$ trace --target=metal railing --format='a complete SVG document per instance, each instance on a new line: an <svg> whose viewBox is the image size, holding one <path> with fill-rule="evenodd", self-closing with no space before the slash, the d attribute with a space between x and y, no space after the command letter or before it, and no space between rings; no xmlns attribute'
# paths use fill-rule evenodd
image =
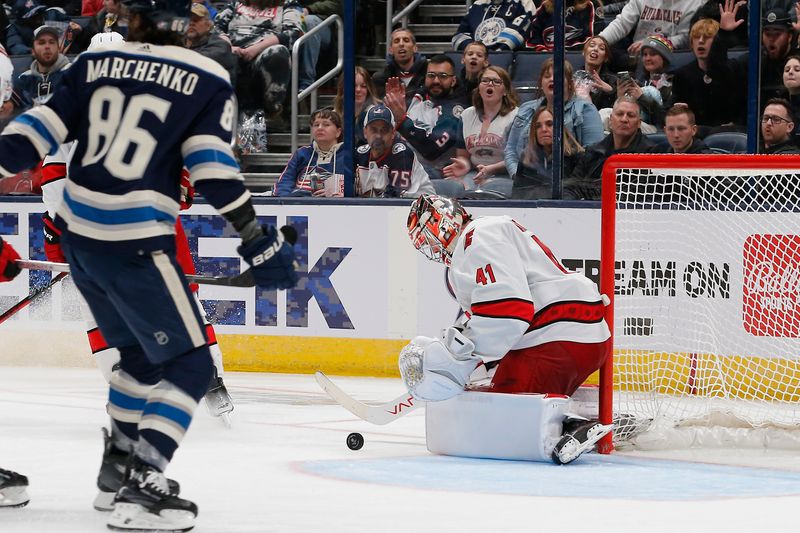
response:
<svg viewBox="0 0 800 533"><path fill-rule="evenodd" d="M393 16L394 4L394 0L387 0L386 13L386 54L388 54L391 41L391 36L393 25L402 20L401 24L403 28L407 28L407 23L408 15L424 0L413 0L402 10L397 14Z"/></svg>
<svg viewBox="0 0 800 533"><path fill-rule="evenodd" d="M344 25L341 17L337 15L330 15L318 25L299 38L293 45L291 59L291 149L293 154L297 149L299 128L298 123L298 116L299 102L310 96L310 108L313 112L317 105L317 89L322 85L342 71L344 59ZM298 93L299 85L299 53L301 45L311 36L329 26L337 24L338 50L338 57L336 65L321 77L313 82L309 87Z"/></svg>

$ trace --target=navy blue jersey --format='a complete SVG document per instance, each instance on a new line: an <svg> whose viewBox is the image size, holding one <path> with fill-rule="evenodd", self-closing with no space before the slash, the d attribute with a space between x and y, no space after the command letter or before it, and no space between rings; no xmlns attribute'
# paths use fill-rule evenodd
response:
<svg viewBox="0 0 800 533"><path fill-rule="evenodd" d="M65 142L78 141L71 161L63 201L57 210L58 224L73 247L119 254L132 254L174 248L174 227L180 204L180 179L182 166L188 167L193 185L222 215L247 202L249 196L230 146L237 109L227 72L214 61L184 48L129 42L81 54L66 73L53 97L44 105L33 108L10 123L0 135L0 173L11 174L34 165Z"/></svg>

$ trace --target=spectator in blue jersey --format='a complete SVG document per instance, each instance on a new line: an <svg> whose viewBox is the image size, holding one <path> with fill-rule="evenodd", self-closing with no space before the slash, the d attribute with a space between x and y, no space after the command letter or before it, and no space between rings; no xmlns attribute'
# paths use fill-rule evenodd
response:
<svg viewBox="0 0 800 533"><path fill-rule="evenodd" d="M478 88L480 81L481 74L489 65L489 53L487 47L482 43L478 41L473 41L464 48L461 60L462 67L458 69L456 91L460 94L464 94L469 101L472 97L473 91Z"/></svg>
<svg viewBox="0 0 800 533"><path fill-rule="evenodd" d="M431 179L443 178L442 169L451 163L451 159L456 153L456 145L461 125L461 112L470 105L467 95L456 91L457 81L454 62L447 55L437 55L430 59L426 70L424 92L413 95L408 106L400 80L396 78L390 79L387 83L384 102L397 118L397 132L414 148Z"/></svg>
<svg viewBox="0 0 800 533"><path fill-rule="evenodd" d="M333 41L332 36L336 26L328 26L311 35L302 45L300 50L299 81L299 89L302 90L310 86L316 79L316 69L321 50L327 49ZM305 31L309 32L324 20L331 15L342 15L343 11L341 0L299 0L303 10Z"/></svg>
<svg viewBox="0 0 800 533"><path fill-rule="evenodd" d="M499 192L508 198L511 193L511 177L506 170L504 158L504 147L507 141L507 136L518 110L518 98L516 92L511 85L510 75L503 69L496 66L489 66L482 73L479 87L472 97L472 105L461 114L461 129L458 136L457 151L452 163L442 169L446 179L462 184L468 190L479 188Z"/></svg>
<svg viewBox="0 0 800 533"><path fill-rule="evenodd" d="M536 110L543 105L552 108L554 90L553 59L549 57L542 65L539 77L538 84L543 94L540 98L527 102L521 105L509 133L504 155L508 173L512 176L516 173L520 155L528 143L531 120ZM576 95L573 77L573 68L569 62L564 62L564 97L563 120L564 127L569 130L581 146L587 146L600 141L603 137L603 130L599 112L592 103Z"/></svg>
<svg viewBox="0 0 800 533"><path fill-rule="evenodd" d="M394 117L390 109L384 105L378 104L370 108L365 118L364 135L368 143L357 149L355 161L356 175L355 185L356 195L362 197L416 197L422 194L434 194L434 188L425 170L410 147L396 134Z"/></svg>
<svg viewBox="0 0 800 533"><path fill-rule="evenodd" d="M295 0L236 0L219 12L215 20L215 25L221 36L231 44L233 53L239 57L238 94L247 94L260 101L268 118L280 118L291 78L290 50L295 41L302 35L302 7ZM254 96L251 91L254 80L259 88L263 87L263 92Z"/></svg>
<svg viewBox="0 0 800 533"><path fill-rule="evenodd" d="M218 35L212 32L214 25L211 13L203 3L192 3L191 14L189 25L186 34L186 47L200 54L213 59L223 66L230 76L231 83L235 86L237 70L237 58L232 52L230 43L225 40Z"/></svg>
<svg viewBox="0 0 800 533"><path fill-rule="evenodd" d="M314 111L310 117L310 126L312 139L312 145L300 147L290 159L274 187L274 196L296 196L337 197L353 195L353 176L351 170L351 158L345 151L341 140L343 126L341 116L335 111L328 109Z"/></svg>
<svg viewBox="0 0 800 533"><path fill-rule="evenodd" d="M461 21L456 32L451 41L454 50L461 51L472 41L479 41L486 45L489 50L516 50L525 47L525 42L536 7L532 0L475 0Z"/></svg>
<svg viewBox="0 0 800 533"><path fill-rule="evenodd" d="M15 85L15 89L21 98L22 110L47 102L61 82L65 72L69 65L69 60L59 52L59 30L49 26L41 26L35 30L32 54L34 58L29 69L18 76Z"/></svg>
<svg viewBox="0 0 800 533"><path fill-rule="evenodd" d="M252 282L268 292L295 286L293 232L286 229L286 237L274 227L260 225L231 148L235 117L235 95L221 65L181 46L191 4L165 0L124 0L131 11L128 42L77 57L51 98L12 121L0 135L0 170L5 174L20 171L53 152L68 139L77 141L55 221L73 282L87 302L105 340L120 351L120 368L110 379L106 410L110 418L110 432L105 432L97 488L117 493L107 526L112 530L187 531L194 528L198 505L179 496L180 487L163 474L189 428L199 400L205 395L213 374L213 365L200 311L194 304L190 287L177 260L175 230L181 195L180 170L186 165L193 187L231 224L242 240L237 250L249 267Z"/></svg>
<svg viewBox="0 0 800 533"><path fill-rule="evenodd" d="M568 0L565 4L565 49L579 49L594 35L595 13L593 2L589 0ZM554 48L553 12L554 12L553 0L544 0L535 13L530 28L529 32L526 36L526 46L538 52L552 52Z"/></svg>
<svg viewBox="0 0 800 533"><path fill-rule="evenodd" d="M425 56L418 53L416 39L413 32L405 28L399 28L392 32L389 47L389 52L386 57L387 65L384 69L373 76L373 81L378 92L378 96L382 98L385 93L387 81L391 78L396 78L400 79L409 98L424 87L427 62Z"/></svg>

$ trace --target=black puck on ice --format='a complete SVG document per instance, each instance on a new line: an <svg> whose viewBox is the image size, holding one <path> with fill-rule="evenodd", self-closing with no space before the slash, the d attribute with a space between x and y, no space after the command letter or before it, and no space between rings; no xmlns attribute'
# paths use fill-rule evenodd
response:
<svg viewBox="0 0 800 533"><path fill-rule="evenodd" d="M349 449L354 450L358 450L362 448L364 444L364 437L359 433L355 432L351 433L347 436L346 443Z"/></svg>

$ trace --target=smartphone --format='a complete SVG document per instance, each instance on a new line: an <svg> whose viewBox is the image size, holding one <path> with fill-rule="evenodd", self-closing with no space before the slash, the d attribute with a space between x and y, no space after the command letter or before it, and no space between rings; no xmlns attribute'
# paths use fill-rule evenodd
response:
<svg viewBox="0 0 800 533"><path fill-rule="evenodd" d="M622 71L617 73L619 83L623 83L631 80L631 77L630 72L626 71Z"/></svg>

